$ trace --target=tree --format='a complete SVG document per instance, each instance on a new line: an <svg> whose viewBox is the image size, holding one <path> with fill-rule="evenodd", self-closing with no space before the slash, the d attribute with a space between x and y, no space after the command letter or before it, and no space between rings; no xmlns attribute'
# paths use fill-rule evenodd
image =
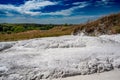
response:
<svg viewBox="0 0 120 80"><path fill-rule="evenodd" d="M17 26L14 30L14 32L21 32L25 31L25 28L22 26Z"/></svg>

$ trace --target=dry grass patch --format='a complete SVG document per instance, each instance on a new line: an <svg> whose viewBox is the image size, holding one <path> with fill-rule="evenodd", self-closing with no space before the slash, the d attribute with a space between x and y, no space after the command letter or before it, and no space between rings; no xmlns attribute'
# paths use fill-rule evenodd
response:
<svg viewBox="0 0 120 80"><path fill-rule="evenodd" d="M0 34L0 41L11 41L22 40L35 38L48 37L57 36L66 35L70 35L72 32L74 27L69 26L71 27L67 26L68 27L61 26L59 26L61 27L55 27L49 30L34 30L23 32L18 33L6 34Z"/></svg>

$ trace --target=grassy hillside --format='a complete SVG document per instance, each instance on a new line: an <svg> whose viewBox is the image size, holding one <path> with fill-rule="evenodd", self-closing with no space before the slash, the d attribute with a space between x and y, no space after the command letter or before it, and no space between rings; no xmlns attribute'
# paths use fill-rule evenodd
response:
<svg viewBox="0 0 120 80"><path fill-rule="evenodd" d="M69 27L63 26L61 27L55 27L51 29L47 30L32 30L23 32L8 34L0 34L0 41L7 41L20 40L28 39L35 38L45 37L58 36L63 35L67 35L71 34L71 33L74 29L73 28L75 27Z"/></svg>
<svg viewBox="0 0 120 80"><path fill-rule="evenodd" d="M57 36L66 35L70 35L72 33L75 35L81 32L83 32L87 35L92 35L92 36L104 34L113 34L120 33L120 13L116 14L112 14L107 16L101 17L100 19L93 21L85 23L87 24L71 25L66 24L62 25L58 25L46 24L0 24L0 41L4 41L21 40L34 38L45 37Z"/></svg>
<svg viewBox="0 0 120 80"><path fill-rule="evenodd" d="M95 21L89 22L85 24L81 25L80 25L74 29L73 34L75 35L81 32L83 32L87 34L88 35L96 35L100 34L98 35L105 34L113 34L120 33L120 13L116 14L112 14L101 18Z"/></svg>

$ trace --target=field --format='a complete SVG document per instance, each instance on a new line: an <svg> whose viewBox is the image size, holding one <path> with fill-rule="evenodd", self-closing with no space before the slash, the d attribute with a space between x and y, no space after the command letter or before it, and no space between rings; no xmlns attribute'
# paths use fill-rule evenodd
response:
<svg viewBox="0 0 120 80"><path fill-rule="evenodd" d="M0 41L11 41L22 40L35 38L46 37L58 36L65 35L70 35L73 31L74 27L65 27L61 26L63 27L55 27L51 29L47 30L31 30L23 32L8 34L0 34Z"/></svg>

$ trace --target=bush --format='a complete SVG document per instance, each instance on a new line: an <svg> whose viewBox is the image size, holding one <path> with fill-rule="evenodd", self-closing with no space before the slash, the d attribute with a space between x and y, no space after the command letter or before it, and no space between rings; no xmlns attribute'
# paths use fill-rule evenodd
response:
<svg viewBox="0 0 120 80"><path fill-rule="evenodd" d="M19 27L15 27L14 32L21 32L25 31L25 28L21 26L17 26Z"/></svg>

